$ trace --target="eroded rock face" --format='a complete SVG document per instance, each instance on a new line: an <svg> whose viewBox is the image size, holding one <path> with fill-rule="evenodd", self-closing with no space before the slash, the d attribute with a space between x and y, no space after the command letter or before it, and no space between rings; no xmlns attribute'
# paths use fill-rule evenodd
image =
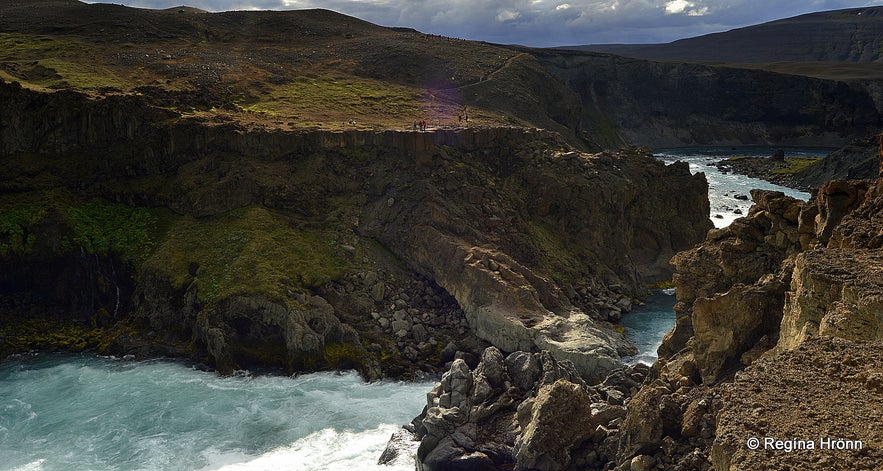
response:
<svg viewBox="0 0 883 471"><path fill-rule="evenodd" d="M611 452L613 437L627 411L621 401L635 392L647 373L646 366L618 370L600 385L588 387L570 361L558 361L546 352L537 353L515 352L505 356L493 346L483 351L480 363L472 371L463 360L456 360L428 396L426 409L412 423L415 439L421 441L417 453L418 469L423 471L461 469L563 470L568 469L603 469ZM389 443L391 449L402 448L399 437ZM383 455L397 455L393 450Z"/></svg>
<svg viewBox="0 0 883 471"><path fill-rule="evenodd" d="M631 307L631 297L644 292L643 281L665 277L670 272L663 254L675 254L674 247L685 247L711 227L704 216L708 202L693 188L704 187L683 165L663 166L639 149L613 154L546 153L529 143L523 147L507 147L501 152L482 152L482 165L471 165L474 154L461 155L456 149L441 149L440 164L447 171L436 173L417 187L424 193L399 194L370 205L361 219L366 232L377 237L434 279L459 301L475 334L506 351L542 349L573 362L588 381L599 381L630 348L602 322L617 319L620 312ZM670 211L698 219L682 228L669 222ZM573 254L573 260L561 258L563 247ZM448 164L465 158L469 168ZM457 191L446 199L440 196L455 187Z"/></svg>
<svg viewBox="0 0 883 471"><path fill-rule="evenodd" d="M876 469L881 458L875 455L880 437L873 425L879 422L880 409L875 402L880 390L876 365L882 362L880 344L883 281L878 246L883 208L880 192L883 183L832 181L822 186L807 204L769 192L752 192L755 204L747 217L736 221L730 228L710 233L707 242L675 258L679 299L676 329L667 337L650 378L628 404L628 414L620 431L617 469L627 470L645 455L666 463L666 469L729 470L804 468L847 469ZM820 450L821 439L864 441L864 452ZM760 450L747 449L746 440L758 437ZM775 447L805 447L791 453L771 450ZM763 442L766 437L782 441L779 445Z"/></svg>
<svg viewBox="0 0 883 471"><path fill-rule="evenodd" d="M677 270L674 279L677 286L676 327L667 334L659 351L661 356L670 356L687 347L687 341L695 335L695 320L702 326L704 340L693 346L693 350L705 354L703 348L717 343L713 348L716 366L709 365L706 374L722 368L723 364L738 358L751 347L750 343L763 336L742 331L747 326L756 331L758 322L765 326L778 325L781 315L781 286L789 282L790 271L780 269L784 261L814 240L814 227L799 225L803 203L778 192L752 190L754 203L747 216L736 220L727 228L711 231L705 243L675 256L672 261ZM732 337L737 331L751 340L715 339L717 333ZM751 287L751 300L741 298L741 292ZM719 321L729 333L718 331L713 327ZM732 315L749 315L730 324ZM753 309L744 309L750 303Z"/></svg>
<svg viewBox="0 0 883 471"><path fill-rule="evenodd" d="M878 250L861 249L857 250L834 249L828 248L801 253L795 260L791 286L784 307L780 338L777 347L778 351L791 350L810 338L821 336L842 338L860 341L883 340L883 271L883 254Z"/></svg>

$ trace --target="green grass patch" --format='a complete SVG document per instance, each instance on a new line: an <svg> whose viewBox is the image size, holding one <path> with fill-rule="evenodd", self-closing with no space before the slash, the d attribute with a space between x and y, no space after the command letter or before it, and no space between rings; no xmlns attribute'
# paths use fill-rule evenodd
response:
<svg viewBox="0 0 883 471"><path fill-rule="evenodd" d="M89 45L75 40L44 36L13 33L0 33L0 67L6 75L24 84L45 88L62 88L95 89L107 87L122 89L127 88L126 81L95 59L104 53Z"/></svg>
<svg viewBox="0 0 883 471"><path fill-rule="evenodd" d="M793 174L804 169L810 165L822 159L822 157L815 157L812 156L808 157L794 157L786 158L785 161L788 165L787 167L773 170L771 173L779 175L784 175Z"/></svg>
<svg viewBox="0 0 883 471"><path fill-rule="evenodd" d="M74 231L70 243L72 248L81 247L89 254L107 254L111 252L121 255L138 265L148 257L155 245L150 236L151 228L156 225L156 218L145 208L109 203L96 199L81 205L69 207L66 211L72 222Z"/></svg>
<svg viewBox="0 0 883 471"><path fill-rule="evenodd" d="M299 124L306 122L325 123L329 121L337 123L354 119L358 122L362 120L398 123L420 116L421 110L420 93L415 89L382 81L354 76L340 77L321 76L316 78L300 77L287 84L267 87L266 92L251 100L247 100L240 105L244 110L275 115L295 117L300 120Z"/></svg>
<svg viewBox="0 0 883 471"><path fill-rule="evenodd" d="M670 289L675 288L674 280L664 280L655 282L648 285L648 289L654 290L663 289Z"/></svg>
<svg viewBox="0 0 883 471"><path fill-rule="evenodd" d="M21 256L33 253L37 237L37 227L44 219L46 215L46 208L34 205L24 205L10 208L0 211L0 255L4 256L12 254Z"/></svg>
<svg viewBox="0 0 883 471"><path fill-rule="evenodd" d="M163 242L146 264L156 270L167 272L176 288L190 281L190 264L198 264L197 280L199 296L203 302L212 303L231 296L260 293L274 300L287 300L292 293L319 286L341 276L349 266L349 261L343 251L337 245L333 230L295 227L280 215L263 207L249 207L232 211L223 215L200 219L183 216L171 225Z"/></svg>
<svg viewBox="0 0 883 471"><path fill-rule="evenodd" d="M337 370L352 369L361 369L365 364L367 359L365 350L354 344L336 343L327 343L324 349L324 358L327 365Z"/></svg>

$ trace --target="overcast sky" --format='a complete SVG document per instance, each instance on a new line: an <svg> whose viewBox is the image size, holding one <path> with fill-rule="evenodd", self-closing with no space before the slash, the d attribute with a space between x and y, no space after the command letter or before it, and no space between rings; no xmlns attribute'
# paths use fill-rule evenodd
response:
<svg viewBox="0 0 883 471"><path fill-rule="evenodd" d="M130 6L149 8L168 8L184 4L209 11L326 8L385 26L406 26L428 33L500 43L514 43L532 46L546 46L603 43L658 43L746 26L811 12L846 8L883 5L883 1L829 0L587 0L268 0L99 0L103 3L120 3Z"/></svg>

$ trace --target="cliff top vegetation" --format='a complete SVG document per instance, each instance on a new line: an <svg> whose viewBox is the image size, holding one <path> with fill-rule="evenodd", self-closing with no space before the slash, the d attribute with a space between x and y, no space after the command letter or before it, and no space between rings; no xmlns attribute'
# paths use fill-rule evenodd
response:
<svg viewBox="0 0 883 471"><path fill-rule="evenodd" d="M510 98L530 94L518 89L527 85L506 79L510 67L522 74L543 74L527 55L499 46L425 34L410 30L386 28L326 10L208 13L188 8L145 10L109 4L85 4L71 0L12 1L0 6L0 78L38 91L75 90L98 96L118 94L140 94L181 114L281 129L412 128L415 122L426 121L432 126L465 124L466 117L471 125L527 124L540 116L512 112Z"/></svg>

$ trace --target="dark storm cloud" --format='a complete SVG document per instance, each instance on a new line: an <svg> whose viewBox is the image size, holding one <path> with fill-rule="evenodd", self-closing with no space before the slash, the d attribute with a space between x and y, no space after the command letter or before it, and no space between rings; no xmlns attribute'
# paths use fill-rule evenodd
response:
<svg viewBox="0 0 883 471"><path fill-rule="evenodd" d="M761 3L753 0L520 0L317 0L121 0L126 5L147 8L168 8L184 4L209 11L326 8L386 26L408 26L429 33L495 42L545 46L569 44L665 42L764 22L810 12L846 8L883 5L883 1L809 0L770 0Z"/></svg>

